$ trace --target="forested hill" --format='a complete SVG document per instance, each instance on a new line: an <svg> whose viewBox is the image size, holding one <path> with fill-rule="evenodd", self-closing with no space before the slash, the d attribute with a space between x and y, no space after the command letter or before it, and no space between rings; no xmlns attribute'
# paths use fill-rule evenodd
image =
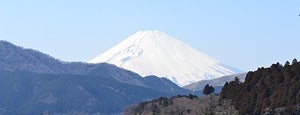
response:
<svg viewBox="0 0 300 115"><path fill-rule="evenodd" d="M233 101L235 107L239 112L239 114L263 114L267 113L274 114L299 114L300 106L299 107L300 101L300 90L299 92L300 86L300 64L295 58L292 63L286 62L285 65L278 64L274 64L269 68L260 68L254 72L249 72L246 77L245 82L241 82L237 79L234 81L225 84L220 95L220 100L228 99Z"/></svg>
<svg viewBox="0 0 300 115"><path fill-rule="evenodd" d="M186 96L180 95L170 98L162 97L158 99L150 101L145 102L141 102L140 104L133 106L130 107L125 110L123 114L126 115L237 115L237 112L231 104L231 101L225 100L221 102L218 102L219 96L213 95L208 95L200 97L195 96L190 94Z"/></svg>

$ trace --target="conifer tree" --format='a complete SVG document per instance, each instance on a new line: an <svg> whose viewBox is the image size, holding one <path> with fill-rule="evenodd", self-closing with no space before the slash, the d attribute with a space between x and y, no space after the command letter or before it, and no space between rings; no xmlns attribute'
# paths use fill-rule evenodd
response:
<svg viewBox="0 0 300 115"><path fill-rule="evenodd" d="M208 84L206 85L205 86L203 90L203 94L208 95L214 93L215 90L213 86L211 86Z"/></svg>
<svg viewBox="0 0 300 115"><path fill-rule="evenodd" d="M297 58L293 59L292 64L293 64L297 63L297 59L295 59Z"/></svg>

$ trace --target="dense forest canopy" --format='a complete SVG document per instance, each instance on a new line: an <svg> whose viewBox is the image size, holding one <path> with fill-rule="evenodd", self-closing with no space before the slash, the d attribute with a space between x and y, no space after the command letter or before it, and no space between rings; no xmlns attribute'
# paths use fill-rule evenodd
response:
<svg viewBox="0 0 300 115"><path fill-rule="evenodd" d="M240 114L260 114L268 112L269 113L299 114L300 106L299 107L300 101L300 85L299 81L300 77L300 63L295 59L291 63L287 61L284 66L278 63L272 65L268 68L263 67L254 72L249 72L246 77L245 82L241 83L238 79L231 82L225 84L220 95L220 100L227 99L232 100L236 109L238 110Z"/></svg>

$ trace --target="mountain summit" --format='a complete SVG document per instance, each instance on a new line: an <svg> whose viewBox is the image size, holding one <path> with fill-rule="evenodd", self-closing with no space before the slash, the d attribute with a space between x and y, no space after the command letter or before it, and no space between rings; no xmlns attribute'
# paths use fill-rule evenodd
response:
<svg viewBox="0 0 300 115"><path fill-rule="evenodd" d="M219 77L226 75L230 75L235 73L235 69L225 65L210 57L196 50L182 42L170 36L165 33L157 31L138 31L114 47L97 57L89 61L89 63L97 63L104 62L114 64L119 67L134 71L143 76L155 75L167 78L174 82L180 86L182 86L201 80L211 79Z"/></svg>

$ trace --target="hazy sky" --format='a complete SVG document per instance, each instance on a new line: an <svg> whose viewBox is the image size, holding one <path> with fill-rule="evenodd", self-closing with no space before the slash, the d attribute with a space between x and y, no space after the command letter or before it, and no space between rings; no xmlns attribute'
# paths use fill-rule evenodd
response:
<svg viewBox="0 0 300 115"><path fill-rule="evenodd" d="M300 0L117 0L21 0L0 0L0 39L8 41L27 48L32 48L48 54L65 61L87 61L102 53L115 45L127 37L139 30L157 30L162 31L190 45L194 48L224 63L245 71L254 70L258 67L267 66L278 61L283 63L294 58L300 59Z"/></svg>

